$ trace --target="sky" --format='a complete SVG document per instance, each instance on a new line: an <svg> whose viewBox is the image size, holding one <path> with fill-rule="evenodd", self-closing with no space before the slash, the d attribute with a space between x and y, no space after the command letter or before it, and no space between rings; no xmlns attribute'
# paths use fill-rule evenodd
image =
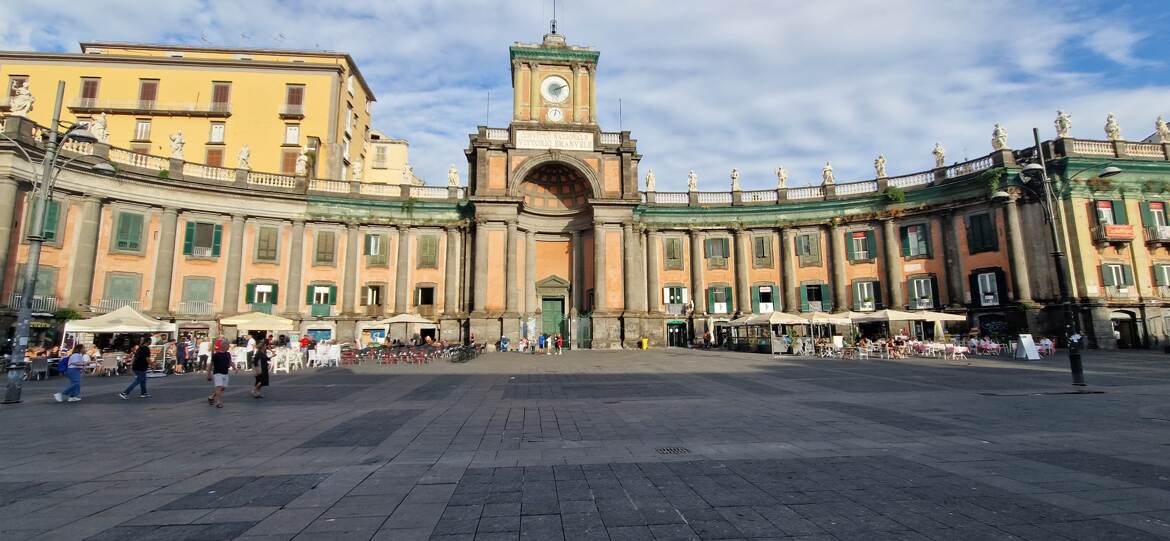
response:
<svg viewBox="0 0 1170 541"><path fill-rule="evenodd" d="M1158 114L1170 117L1170 40L1170 3L1166 0L984 0L973 2L925 0L773 1L558 0L559 31L572 43L600 50L597 90L598 121L604 131L630 130L641 154L640 175L653 168L659 191L685 191L687 170L697 171L701 190L728 190L730 169L738 168L744 190L774 188L777 165L789 170L789 186L819 183L823 163L832 162L838 182L874 178L873 159L884 153L891 177L923 170L933 165L931 151L937 141L947 149L947 162L975 159L990 152L993 125L1000 122L1008 131L1010 148L1030 146L1032 126L1051 139L1057 109L1071 113L1074 137L1103 139L1106 114L1115 113L1127 140L1140 140L1151 134ZM405 1L296 1L118 0L56 3L0 0L0 45L1 49L77 52L80 41L117 41L344 51L352 54L376 94L373 128L408 141L414 171L431 184L444 184L451 163L465 174L467 138L481 124L505 128L512 115L508 47L514 42L540 42L552 15L552 0Z"/></svg>

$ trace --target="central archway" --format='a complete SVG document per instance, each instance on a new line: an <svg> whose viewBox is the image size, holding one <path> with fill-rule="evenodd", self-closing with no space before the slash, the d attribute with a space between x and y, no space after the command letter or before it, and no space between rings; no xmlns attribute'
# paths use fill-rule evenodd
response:
<svg viewBox="0 0 1170 541"><path fill-rule="evenodd" d="M577 169L566 164L557 162L547 162L538 165L527 173L519 185L518 194L523 198L525 207L540 212L569 212L579 210L585 206L593 191L589 180Z"/></svg>

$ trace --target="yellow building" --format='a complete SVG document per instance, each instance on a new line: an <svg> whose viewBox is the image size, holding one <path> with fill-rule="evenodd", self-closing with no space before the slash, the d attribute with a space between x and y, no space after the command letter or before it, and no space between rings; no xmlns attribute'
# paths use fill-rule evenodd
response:
<svg viewBox="0 0 1170 541"><path fill-rule="evenodd" d="M81 44L81 53L63 53L0 51L0 80L4 80L9 92L0 94L0 110L7 111L16 85L26 84L36 101L28 118L42 125L50 122L57 80L66 81L63 121L94 119L105 113L110 145L159 156L171 156L171 135L182 132L184 161L237 168L241 147L248 145L251 170L293 173L300 150L309 148L313 157L312 175L319 178L350 179L353 165L362 155L370 124L370 109L375 97L349 54L331 52L92 42Z"/></svg>
<svg viewBox="0 0 1170 541"><path fill-rule="evenodd" d="M409 144L406 140L387 137L381 132L377 130L371 130L365 143L365 150L364 154L368 160L364 166L364 170L361 181L373 183L422 185L423 181L415 175L409 163Z"/></svg>

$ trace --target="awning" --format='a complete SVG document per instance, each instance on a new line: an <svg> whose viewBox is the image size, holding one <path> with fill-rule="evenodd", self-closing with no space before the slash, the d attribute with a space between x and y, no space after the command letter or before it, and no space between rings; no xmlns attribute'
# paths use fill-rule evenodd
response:
<svg viewBox="0 0 1170 541"><path fill-rule="evenodd" d="M924 319L917 314L913 313L890 309L885 309L872 312L857 312L853 313L853 321L858 323L873 322L912 321L920 320Z"/></svg>
<svg viewBox="0 0 1170 541"><path fill-rule="evenodd" d="M776 325L795 325L808 324L807 319L802 317L799 315L782 312L772 312L768 318L768 323Z"/></svg>
<svg viewBox="0 0 1170 541"><path fill-rule="evenodd" d="M173 323L166 322L144 315L128 305L116 310L90 319L69 321L64 326L64 333L75 333L79 332L92 333L177 333L177 326Z"/></svg>
<svg viewBox="0 0 1170 541"><path fill-rule="evenodd" d="M293 321L289 319L260 312L250 312L248 313L227 317L220 320L220 325L234 326L241 331L251 331L255 330L272 331L291 331L295 329Z"/></svg>
<svg viewBox="0 0 1170 541"><path fill-rule="evenodd" d="M379 321L380 324L433 324L432 321L417 315L408 313L404 314L401 314L385 319Z"/></svg>
<svg viewBox="0 0 1170 541"><path fill-rule="evenodd" d="M752 314L730 321L733 327L753 325L760 326L765 326L770 324L769 318L768 314Z"/></svg>
<svg viewBox="0 0 1170 541"><path fill-rule="evenodd" d="M967 317L963 315L922 310L913 312L920 320L931 322L963 322L967 321Z"/></svg>
<svg viewBox="0 0 1170 541"><path fill-rule="evenodd" d="M843 325L849 325L852 321L848 313L836 313L832 314L823 312L811 312L802 315L805 324L820 324Z"/></svg>

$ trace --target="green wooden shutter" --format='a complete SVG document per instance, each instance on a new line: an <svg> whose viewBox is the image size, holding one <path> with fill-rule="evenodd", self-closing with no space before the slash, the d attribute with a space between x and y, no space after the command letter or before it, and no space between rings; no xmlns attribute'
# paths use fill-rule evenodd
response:
<svg viewBox="0 0 1170 541"><path fill-rule="evenodd" d="M941 307L938 287L938 282L936 277L933 274L930 278L931 295L932 303L932 309L938 309Z"/></svg>
<svg viewBox="0 0 1170 541"><path fill-rule="evenodd" d="M875 309L883 309L885 306L882 299L882 293L879 281L872 282L872 286L874 302Z"/></svg>
<svg viewBox="0 0 1170 541"><path fill-rule="evenodd" d="M751 286L751 303L752 313L760 313L760 286Z"/></svg>
<svg viewBox="0 0 1170 541"><path fill-rule="evenodd" d="M128 248L135 250L139 250L143 247L141 245L142 239L142 233L144 218L142 215L136 214L131 214L131 225L129 233L130 234Z"/></svg>
<svg viewBox="0 0 1170 541"><path fill-rule="evenodd" d="M371 255L372 235L366 234L364 237L363 250L362 255L367 256Z"/></svg>
<svg viewBox="0 0 1170 541"><path fill-rule="evenodd" d="M333 305L337 304L337 285L329 285L329 303L327 304Z"/></svg>
<svg viewBox="0 0 1170 541"><path fill-rule="evenodd" d="M932 257L932 242L931 231L929 222L928 222L921 225L921 233L926 249L923 255L927 257Z"/></svg>
<svg viewBox="0 0 1170 541"><path fill-rule="evenodd" d="M972 216L968 216L964 218L964 224L966 232L968 250L970 255L978 252L977 246L976 231L977 229L974 225L974 221Z"/></svg>
<svg viewBox="0 0 1170 541"><path fill-rule="evenodd" d="M809 247L809 258L815 263L819 265L820 261L820 248L819 233L813 233L808 235Z"/></svg>
<svg viewBox="0 0 1170 541"><path fill-rule="evenodd" d="M183 250L183 255L193 255L193 245L195 233L195 222L187 222L185 226L185 232Z"/></svg>
<svg viewBox="0 0 1170 541"><path fill-rule="evenodd" d="M61 203L57 201L47 201L44 211L44 226L42 230L42 236L44 240L50 241L54 241L58 239L58 232L60 217Z"/></svg>
<svg viewBox="0 0 1170 541"><path fill-rule="evenodd" d="M1115 223L1119 225L1125 225L1129 223L1128 220L1125 201L1123 200L1116 200L1112 201Z"/></svg>
<svg viewBox="0 0 1170 541"><path fill-rule="evenodd" d="M800 312L809 312L809 306L806 286L798 286L800 297Z"/></svg>
<svg viewBox="0 0 1170 541"><path fill-rule="evenodd" d="M1117 285L1114 280L1113 273L1111 272L1108 264L1102 264L1100 268L1102 276L1102 283L1106 286L1115 286Z"/></svg>
<svg viewBox="0 0 1170 541"><path fill-rule="evenodd" d="M874 231L866 231L866 237L867 247L869 254L869 259L877 260L877 256L876 236Z"/></svg>
<svg viewBox="0 0 1170 541"><path fill-rule="evenodd" d="M853 236L853 232L844 232L844 241L846 245L847 255L847 261L855 261L858 259L856 251L854 245Z"/></svg>
<svg viewBox="0 0 1170 541"><path fill-rule="evenodd" d="M832 312L833 308L832 301L830 295L829 287L826 283L819 286L821 292L822 302L822 308L824 312Z"/></svg>
<svg viewBox="0 0 1170 541"><path fill-rule="evenodd" d="M213 240L211 252L211 257L218 257L220 253L222 239L223 227L221 224L215 224L214 227Z"/></svg>
<svg viewBox="0 0 1170 541"><path fill-rule="evenodd" d="M314 300L313 297L313 293L314 287L311 285L306 288L306 305L312 305Z"/></svg>
<svg viewBox="0 0 1170 541"><path fill-rule="evenodd" d="M910 248L909 230L909 226L904 226L900 228L900 238L901 242L902 256L907 257L911 255Z"/></svg>
<svg viewBox="0 0 1170 541"><path fill-rule="evenodd" d="M255 284L250 283L246 285L245 304L253 304L255 300Z"/></svg>
<svg viewBox="0 0 1170 541"><path fill-rule="evenodd" d="M271 290L271 294L272 304L277 304L278 296L278 284L272 284Z"/></svg>
<svg viewBox="0 0 1170 541"><path fill-rule="evenodd" d="M707 290L707 307L708 313L714 313L714 303L715 305L714 296L714 287L708 287Z"/></svg>
<svg viewBox="0 0 1170 541"><path fill-rule="evenodd" d="M987 230L986 232L988 245L990 251L998 251L999 248L998 243L998 236L996 222L996 215L994 211L987 214Z"/></svg>
<svg viewBox="0 0 1170 541"><path fill-rule="evenodd" d="M855 282L851 284L853 303L853 310L860 310L863 301L861 291L861 282Z"/></svg>
<svg viewBox="0 0 1170 541"><path fill-rule="evenodd" d="M1155 284L1158 286L1166 286L1168 285L1166 276L1167 272L1167 265L1158 265L1153 268L1154 272Z"/></svg>
<svg viewBox="0 0 1170 541"><path fill-rule="evenodd" d="M1131 265L1122 265L1122 269L1123 281L1124 285L1129 286L1134 285L1134 279L1133 270Z"/></svg>
<svg viewBox="0 0 1170 541"><path fill-rule="evenodd" d="M1139 205L1141 213L1142 218L1142 222L1145 227L1155 227L1154 219L1152 213L1150 209L1150 203L1142 201Z"/></svg>
<svg viewBox="0 0 1170 541"><path fill-rule="evenodd" d="M732 287L724 287L725 297L727 302L728 308L728 313L734 313L734 300L732 294Z"/></svg>
<svg viewBox="0 0 1170 541"><path fill-rule="evenodd" d="M704 248L705 258L712 258L712 241L715 239L704 239Z"/></svg>

